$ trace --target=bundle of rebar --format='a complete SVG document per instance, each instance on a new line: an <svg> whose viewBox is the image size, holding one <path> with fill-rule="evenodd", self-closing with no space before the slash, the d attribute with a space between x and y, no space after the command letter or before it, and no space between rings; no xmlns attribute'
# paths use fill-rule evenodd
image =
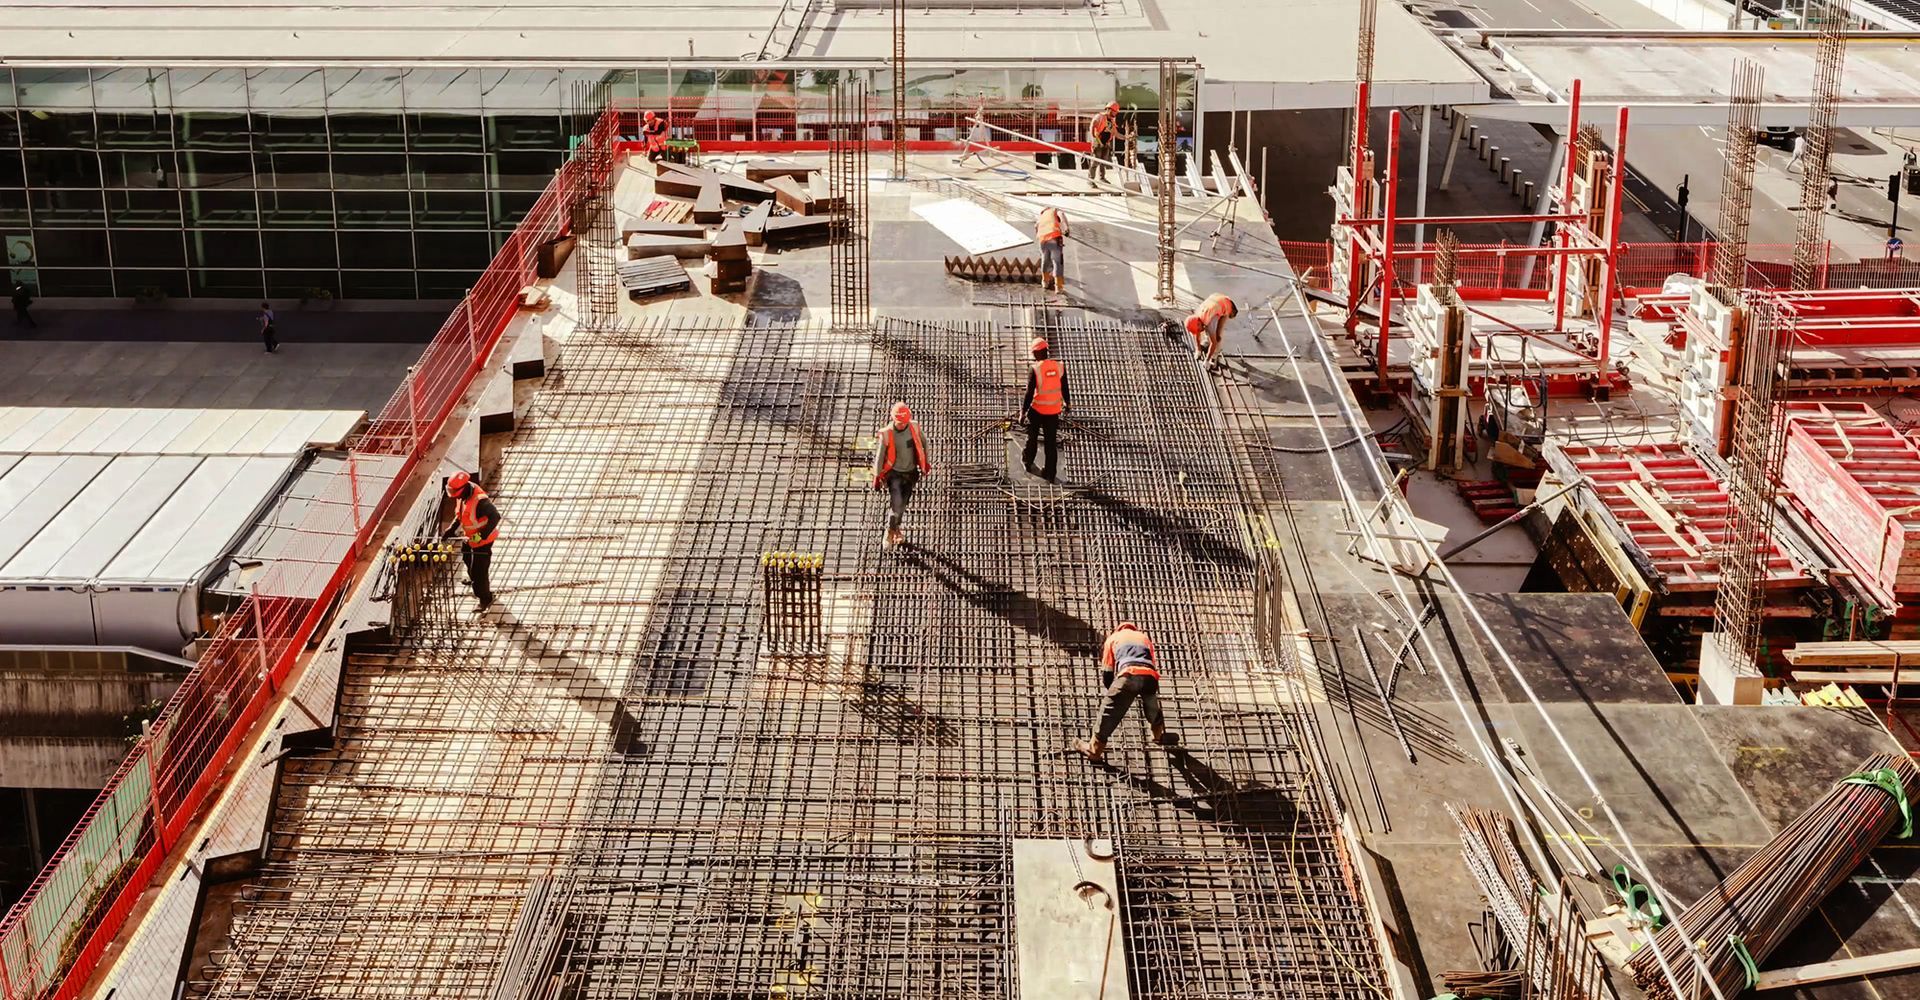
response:
<svg viewBox="0 0 1920 1000"><path fill-rule="evenodd" d="M556 974L573 919L571 912L578 878L570 872L538 877L529 883L525 899L489 995L489 1000L550 1000L561 993Z"/></svg>
<svg viewBox="0 0 1920 1000"><path fill-rule="evenodd" d="M425 620L443 617L451 613L453 594L450 573L445 572L447 565L456 558L457 543L434 538L416 538L406 542L397 542L389 546L388 567L392 576L392 607L389 624L397 631L407 631Z"/></svg>
<svg viewBox="0 0 1920 1000"><path fill-rule="evenodd" d="M1526 991L1526 975L1517 968L1491 971L1459 970L1442 972L1442 983L1446 991L1461 997L1469 997L1478 1000L1521 1000Z"/></svg>
<svg viewBox="0 0 1920 1000"><path fill-rule="evenodd" d="M1876 754L1831 787L1825 795L1738 867L1724 881L1691 906L1628 962L1629 971L1651 1000L1699 1000L1712 994L1701 967L1722 996L1731 997L1755 985L1759 966L1832 890L1845 880L1890 833L1911 834L1910 800L1920 782L1920 772L1905 755Z"/></svg>
<svg viewBox="0 0 1920 1000"><path fill-rule="evenodd" d="M1531 995L1546 1000L1597 1000L1605 991L1605 976L1599 956L1585 936L1585 927L1567 880L1563 879L1557 893L1547 894L1520 853L1511 817L1502 812L1447 805L1459 829L1464 860L1481 886L1496 924L1522 958L1520 972L1531 984Z"/></svg>
<svg viewBox="0 0 1920 1000"><path fill-rule="evenodd" d="M761 559L766 616L765 636L771 652L776 655L817 655L825 652L821 582L824 555L820 553L765 552Z"/></svg>

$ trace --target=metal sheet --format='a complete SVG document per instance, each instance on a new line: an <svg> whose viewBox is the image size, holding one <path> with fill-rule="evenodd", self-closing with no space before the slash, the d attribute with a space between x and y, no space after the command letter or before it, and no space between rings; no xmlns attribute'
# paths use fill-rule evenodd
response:
<svg viewBox="0 0 1920 1000"><path fill-rule="evenodd" d="M65 452L67 444L107 412L106 408L88 407L68 410L62 419L50 427L28 447L18 450L44 452Z"/></svg>
<svg viewBox="0 0 1920 1000"><path fill-rule="evenodd" d="M201 467L142 531L102 573L103 579L198 580L214 561L248 528L255 514L270 498L295 458L219 456L205 458Z"/></svg>
<svg viewBox="0 0 1920 1000"><path fill-rule="evenodd" d="M47 579L93 579L202 461L194 456L125 456L116 458L20 551L0 566L0 580Z"/></svg>
<svg viewBox="0 0 1920 1000"><path fill-rule="evenodd" d="M136 443L157 428L172 410L149 408L142 408L130 411L129 419L100 441L94 450L103 453L118 454L132 452Z"/></svg>
<svg viewBox="0 0 1920 1000"><path fill-rule="evenodd" d="M1118 880L1111 841L1016 839L1013 843L1014 901L1020 996L1029 1000L1127 1000L1129 994ZM1087 850L1088 843L1104 850L1097 856Z"/></svg>
<svg viewBox="0 0 1920 1000"><path fill-rule="evenodd" d="M271 446L276 437L293 423L298 415L298 411L290 410L258 410L258 419L248 426L246 432L238 437L226 450L228 454L271 454Z"/></svg>
<svg viewBox="0 0 1920 1000"><path fill-rule="evenodd" d="M228 416L194 450L203 454L221 454L232 453L264 415L265 411L229 411L220 411Z"/></svg>
<svg viewBox="0 0 1920 1000"><path fill-rule="evenodd" d="M978 205L963 199L952 199L913 207L911 212L934 226L973 256L1022 245L1031 241L1029 237Z"/></svg>
<svg viewBox="0 0 1920 1000"><path fill-rule="evenodd" d="M27 420L32 418L40 408L34 407L0 407L0 441L4 441Z"/></svg>
<svg viewBox="0 0 1920 1000"><path fill-rule="evenodd" d="M115 408L105 410L58 449L68 453L90 452L110 454L119 453L122 449L108 446L106 442L119 430L138 415L147 411L134 408Z"/></svg>
<svg viewBox="0 0 1920 1000"><path fill-rule="evenodd" d="M130 453L151 453L161 451L181 436L208 412L204 409L173 409L162 411L161 417L149 431L131 443L125 450Z"/></svg>
<svg viewBox="0 0 1920 1000"><path fill-rule="evenodd" d="M203 410L174 437L158 446L153 451L170 454L203 453L203 446L227 421L232 411L220 409Z"/></svg>
<svg viewBox="0 0 1920 1000"><path fill-rule="evenodd" d="M29 456L14 467L0 485L0 564L4 564L31 541L47 523L54 519L112 460L104 456Z"/></svg>

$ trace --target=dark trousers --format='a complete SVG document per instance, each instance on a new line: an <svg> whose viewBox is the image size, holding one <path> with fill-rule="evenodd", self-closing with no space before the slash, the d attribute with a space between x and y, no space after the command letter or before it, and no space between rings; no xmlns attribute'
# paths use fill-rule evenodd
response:
<svg viewBox="0 0 1920 1000"><path fill-rule="evenodd" d="M1098 725L1097 740L1106 742L1118 727L1123 717L1136 699L1140 700L1149 725L1157 729L1164 725L1164 718L1158 695L1159 683L1156 677L1138 674L1123 674L1107 688L1105 704Z"/></svg>
<svg viewBox="0 0 1920 1000"><path fill-rule="evenodd" d="M15 325L25 325L31 327L37 327L37 323L31 316L27 305L16 304L14 307L16 316Z"/></svg>
<svg viewBox="0 0 1920 1000"><path fill-rule="evenodd" d="M1105 179L1107 172L1106 164L1097 161L1111 159L1113 152L1111 140L1099 138L1095 138L1092 143L1091 153L1088 163L1089 178L1097 181Z"/></svg>
<svg viewBox="0 0 1920 1000"><path fill-rule="evenodd" d="M264 344L266 352L273 352L277 350L278 343L276 334L277 332L273 324L264 324L261 329Z"/></svg>
<svg viewBox="0 0 1920 1000"><path fill-rule="evenodd" d="M1041 475L1048 479L1054 478L1057 471L1058 434L1060 414L1045 414L1029 411L1027 415L1027 434L1023 457L1024 464L1030 468L1034 465L1036 454L1044 440L1044 462L1041 468Z"/></svg>
<svg viewBox="0 0 1920 1000"><path fill-rule="evenodd" d="M490 566L493 550L491 544L484 546L476 547L464 544L462 551L462 559L470 578L473 593L477 601L483 605L492 604L493 596L490 585Z"/></svg>
<svg viewBox="0 0 1920 1000"><path fill-rule="evenodd" d="M904 513L920 478L920 472L905 472L889 471L886 476L886 483L890 498L889 530L900 529Z"/></svg>

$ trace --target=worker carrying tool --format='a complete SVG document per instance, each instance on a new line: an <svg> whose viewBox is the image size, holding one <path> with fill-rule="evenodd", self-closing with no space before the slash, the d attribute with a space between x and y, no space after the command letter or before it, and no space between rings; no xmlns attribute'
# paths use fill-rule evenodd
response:
<svg viewBox="0 0 1920 1000"><path fill-rule="evenodd" d="M1099 182L1105 181L1106 165L1103 161L1113 159L1114 143L1118 125L1116 117L1120 110L1119 102L1111 102L1091 120L1089 131L1092 146L1089 170L1090 181Z"/></svg>
<svg viewBox="0 0 1920 1000"><path fill-rule="evenodd" d="M645 111L641 132L648 161L656 161L665 155L667 150L668 124L666 120L657 115L654 110Z"/></svg>
<svg viewBox="0 0 1920 1000"><path fill-rule="evenodd" d="M1232 299L1223 294L1215 293L1207 298L1196 312L1185 319L1185 327L1194 340L1194 357L1212 363L1217 359L1223 344L1223 331L1226 320L1237 315L1237 306Z"/></svg>
<svg viewBox="0 0 1920 1000"><path fill-rule="evenodd" d="M490 585L490 566L494 543L499 533L501 517L485 491L475 484L468 473L461 470L447 480L445 493L456 502L456 521L448 527L445 536L450 537L456 529L463 537L462 561L468 572L473 593L478 603L475 613L484 613L495 601Z"/></svg>
<svg viewBox="0 0 1920 1000"><path fill-rule="evenodd" d="M1159 696L1160 677L1153 641L1131 621L1122 621L1106 639L1101 658L1105 688L1105 703L1095 737L1091 742L1075 739L1072 746L1094 762L1103 761L1108 741L1135 700L1140 700L1155 743L1170 746L1178 740L1166 731Z"/></svg>
<svg viewBox="0 0 1920 1000"><path fill-rule="evenodd" d="M1070 233L1070 226L1064 212L1055 207L1048 207L1041 210L1036 221L1035 238L1040 247L1042 284L1044 290L1064 294L1064 240Z"/></svg>
<svg viewBox="0 0 1920 1000"><path fill-rule="evenodd" d="M1060 420L1070 403L1063 362L1050 357L1049 343L1043 338L1035 338L1030 345L1032 360L1022 407L1027 433L1023 462L1029 474L1036 474L1050 482L1055 480L1057 471L1058 435ZM1044 440L1044 465L1036 469L1035 458Z"/></svg>
<svg viewBox="0 0 1920 1000"><path fill-rule="evenodd" d="M904 402L895 402L891 421L878 431L873 468L873 490L885 490L889 492L890 510L884 544L895 548L904 543L903 518L906 508L921 477L931 472L931 463L921 432L909 406Z"/></svg>

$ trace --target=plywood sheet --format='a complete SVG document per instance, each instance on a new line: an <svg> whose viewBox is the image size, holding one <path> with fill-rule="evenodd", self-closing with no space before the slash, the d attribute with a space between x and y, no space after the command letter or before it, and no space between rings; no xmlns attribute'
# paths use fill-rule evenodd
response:
<svg viewBox="0 0 1920 1000"><path fill-rule="evenodd" d="M973 256L1022 245L1031 241L1029 237L975 203L964 199L952 199L912 207L911 212L934 226Z"/></svg>
<svg viewBox="0 0 1920 1000"><path fill-rule="evenodd" d="M1050 840L1015 840L1013 848L1015 924L1021 999L1026 1000L1127 1000L1129 993L1118 877L1110 841Z"/></svg>

